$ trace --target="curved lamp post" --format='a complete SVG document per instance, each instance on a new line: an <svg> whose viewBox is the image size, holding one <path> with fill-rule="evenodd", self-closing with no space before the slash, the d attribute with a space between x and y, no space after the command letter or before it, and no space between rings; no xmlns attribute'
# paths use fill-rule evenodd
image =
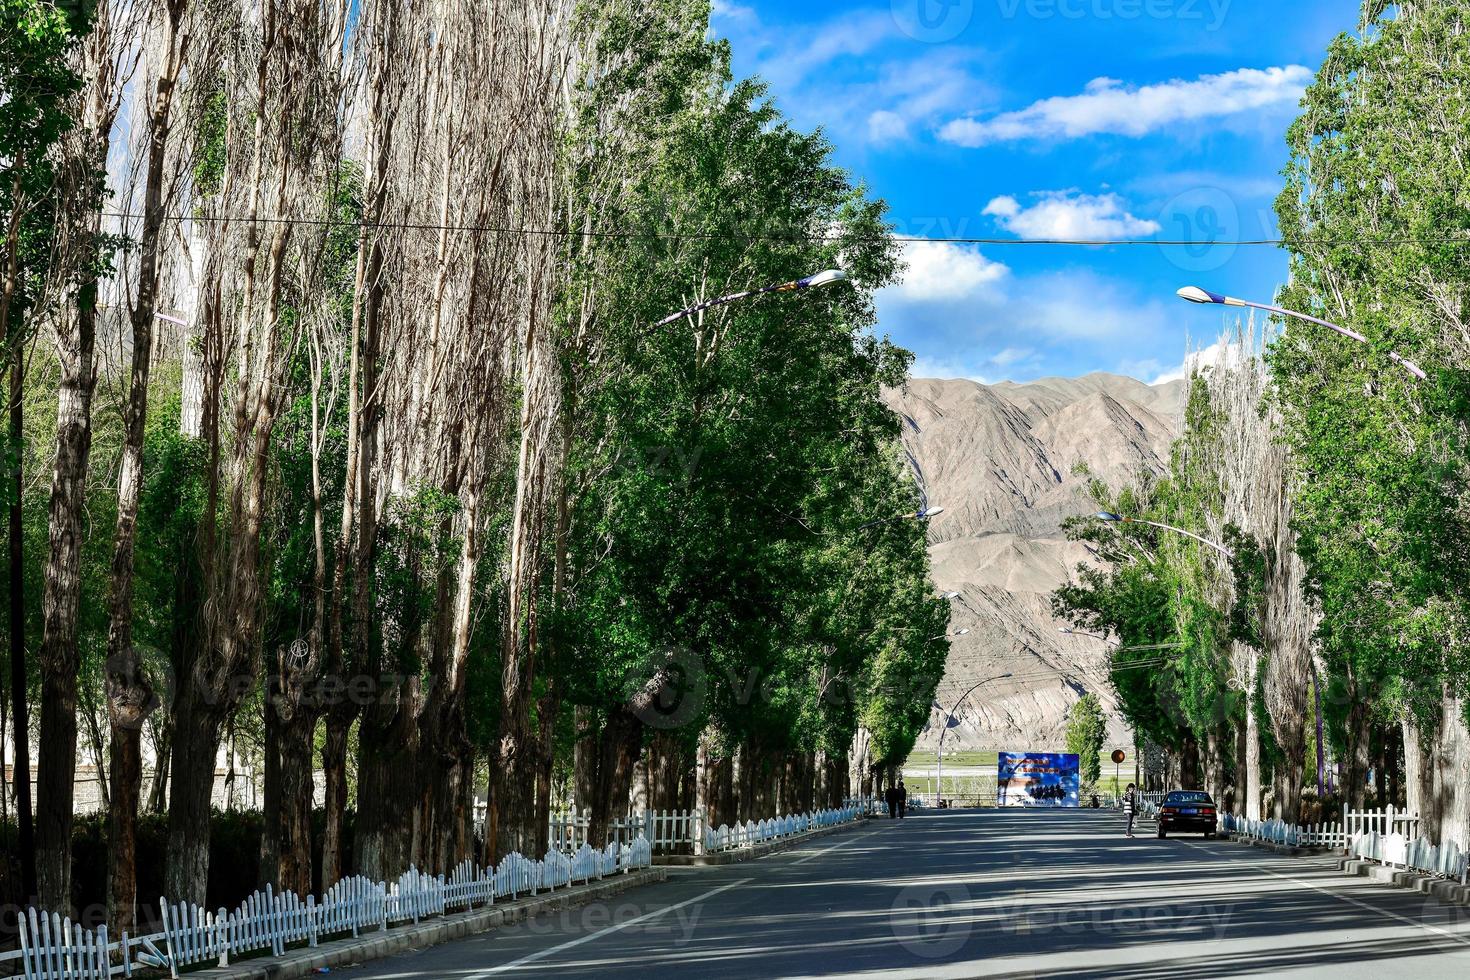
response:
<svg viewBox="0 0 1470 980"><path fill-rule="evenodd" d="M1113 646L1119 645L1117 641L1099 634L1077 630L1067 627L1062 627L1058 629L1059 634L1086 637L1096 639Z"/></svg>
<svg viewBox="0 0 1470 980"><path fill-rule="evenodd" d="M1216 293L1194 286L1178 289L1177 295L1188 302L1205 305L1218 305L1251 308L1323 326L1341 335L1364 344L1372 343L1367 337L1355 331L1314 316L1293 311L1272 305L1248 301ZM1388 357L1421 381L1427 378L1426 373L1414 363L1390 350Z"/></svg>
<svg viewBox="0 0 1470 980"><path fill-rule="evenodd" d="M886 523L904 520L928 520L944 512L945 507L926 507L915 512L907 512L890 517L882 518L859 525L855 530L860 530Z"/></svg>
<svg viewBox="0 0 1470 980"><path fill-rule="evenodd" d="M1096 639L1116 648L1113 652L1138 652L1180 648L1185 644L1181 642L1172 642L1126 646L1120 646L1119 641L1097 634L1077 630L1067 627L1060 627L1057 632L1065 635L1086 637Z"/></svg>
<svg viewBox="0 0 1470 980"><path fill-rule="evenodd" d="M1233 552L1227 547L1184 529L1158 522L1122 516L1110 512L1102 511L1095 515L1098 519L1112 523L1129 523L1145 525L1181 534L1217 551L1227 558L1234 558Z"/></svg>
<svg viewBox="0 0 1470 980"><path fill-rule="evenodd" d="M830 269L797 280L753 290L747 290L708 300L672 314L654 324L649 328L650 332L683 318L712 308L771 293L784 292L813 288L849 281L847 274L839 269Z"/></svg>
<svg viewBox="0 0 1470 980"><path fill-rule="evenodd" d="M944 737L950 726L954 713L965 700L978 688L992 681L1011 677L1012 673L1008 672L1003 674L987 678L978 682L965 691L955 702L953 706L946 712L938 743L936 759L936 806L943 797L942 790L942 754Z"/></svg>

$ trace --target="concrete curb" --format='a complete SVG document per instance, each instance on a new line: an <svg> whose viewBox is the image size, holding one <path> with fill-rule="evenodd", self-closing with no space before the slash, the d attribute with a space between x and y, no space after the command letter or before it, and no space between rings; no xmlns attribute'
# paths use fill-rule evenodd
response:
<svg viewBox="0 0 1470 980"><path fill-rule="evenodd" d="M1286 856L1297 856L1317 852L1292 845L1279 844L1274 842L1261 841L1238 835L1232 834L1227 837L1233 842L1246 844L1278 854Z"/></svg>
<svg viewBox="0 0 1470 980"><path fill-rule="evenodd" d="M1404 890L1412 890L1445 904L1470 906L1470 886L1451 881L1383 865L1372 861L1343 856L1337 849L1308 849L1252 840L1238 835L1230 835L1233 842L1250 844L1286 856L1327 856L1338 871L1346 876L1366 878L1376 883Z"/></svg>
<svg viewBox="0 0 1470 980"><path fill-rule="evenodd" d="M667 869L651 868L611 876L595 882L423 921L361 936L324 942L314 948L293 949L280 957L255 958L225 967L217 967L189 973L188 977L212 980L286 980L309 976L322 968L342 967L480 934L546 911L564 909L616 895L645 884L667 880Z"/></svg>
<svg viewBox="0 0 1470 980"><path fill-rule="evenodd" d="M653 859L655 866L721 866L754 859L783 851L812 839L829 835L863 825L866 820L855 821L814 830L776 841L755 844L747 847L707 855L656 855Z"/></svg>
<svg viewBox="0 0 1470 980"><path fill-rule="evenodd" d="M1361 859L1341 857L1335 862L1338 868L1345 876L1364 877L1379 883L1406 890L1412 890L1446 904L1470 905L1470 886L1405 870L1397 869Z"/></svg>

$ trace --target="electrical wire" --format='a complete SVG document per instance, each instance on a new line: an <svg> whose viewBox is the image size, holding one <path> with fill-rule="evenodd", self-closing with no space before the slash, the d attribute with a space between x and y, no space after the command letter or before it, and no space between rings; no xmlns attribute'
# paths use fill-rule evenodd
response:
<svg viewBox="0 0 1470 980"><path fill-rule="evenodd" d="M836 234L739 234L641 231L620 229L580 230L406 221L381 221L370 223L347 219L292 217L250 217L239 215L171 215L163 216L166 221L208 223L252 222L269 225L286 224L333 228L343 227L406 231L450 231L565 238L580 237L631 241L698 240L733 242L813 242L830 243L852 241L852 237ZM1303 240L1296 242L1282 238L1271 238L1204 241L1173 239L1075 239L1059 238L1017 239L986 237L941 237L885 235L881 236L856 236L856 240L879 239L902 244L956 244L995 247L1032 246L1071 247L1230 247L1337 246L1370 247L1410 245L1470 245L1470 236L1448 236L1423 238L1403 237ZM144 217L141 212L107 211L105 217L138 221Z"/></svg>

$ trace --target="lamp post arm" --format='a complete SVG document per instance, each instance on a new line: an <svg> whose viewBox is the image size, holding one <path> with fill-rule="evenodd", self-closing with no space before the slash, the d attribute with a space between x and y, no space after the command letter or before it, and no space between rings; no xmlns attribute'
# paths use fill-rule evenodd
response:
<svg viewBox="0 0 1470 980"><path fill-rule="evenodd" d="M937 746L935 795L936 805L942 798L942 748L944 739L954 715L960 705L976 690L984 684L1011 676L1009 672L1004 674L986 678L978 682L964 692L946 713Z"/></svg>
<svg viewBox="0 0 1470 980"><path fill-rule="evenodd" d="M1193 539L1202 544L1215 550L1230 559L1234 559L1234 553L1228 548L1190 531L1158 522L1128 517L1123 517L1122 522L1127 523L1141 524L1181 534Z"/></svg>
<svg viewBox="0 0 1470 980"><path fill-rule="evenodd" d="M798 290L847 280L847 276L838 270L829 270L822 273L792 281L757 289L741 291L705 301L672 314L653 324L646 331L650 333L686 317L717 307L754 297L772 293Z"/></svg>
<svg viewBox="0 0 1470 980"><path fill-rule="evenodd" d="M1366 345L1371 343L1367 337L1356 331L1317 317L1273 305L1231 298L1226 299L1225 305L1236 305L1260 310L1322 326L1350 339ZM1428 376L1418 365L1393 351L1388 351L1389 358L1420 380L1425 380Z"/></svg>

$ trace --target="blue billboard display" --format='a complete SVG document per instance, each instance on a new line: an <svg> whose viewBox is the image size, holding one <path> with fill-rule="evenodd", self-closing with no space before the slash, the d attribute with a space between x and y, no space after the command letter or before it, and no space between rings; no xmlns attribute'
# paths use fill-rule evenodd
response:
<svg viewBox="0 0 1470 980"><path fill-rule="evenodd" d="M1026 806L1079 807L1080 781L1080 757L1075 754L1037 752L1025 753L1000 752L998 756L997 775L997 805L1002 806Z"/></svg>

